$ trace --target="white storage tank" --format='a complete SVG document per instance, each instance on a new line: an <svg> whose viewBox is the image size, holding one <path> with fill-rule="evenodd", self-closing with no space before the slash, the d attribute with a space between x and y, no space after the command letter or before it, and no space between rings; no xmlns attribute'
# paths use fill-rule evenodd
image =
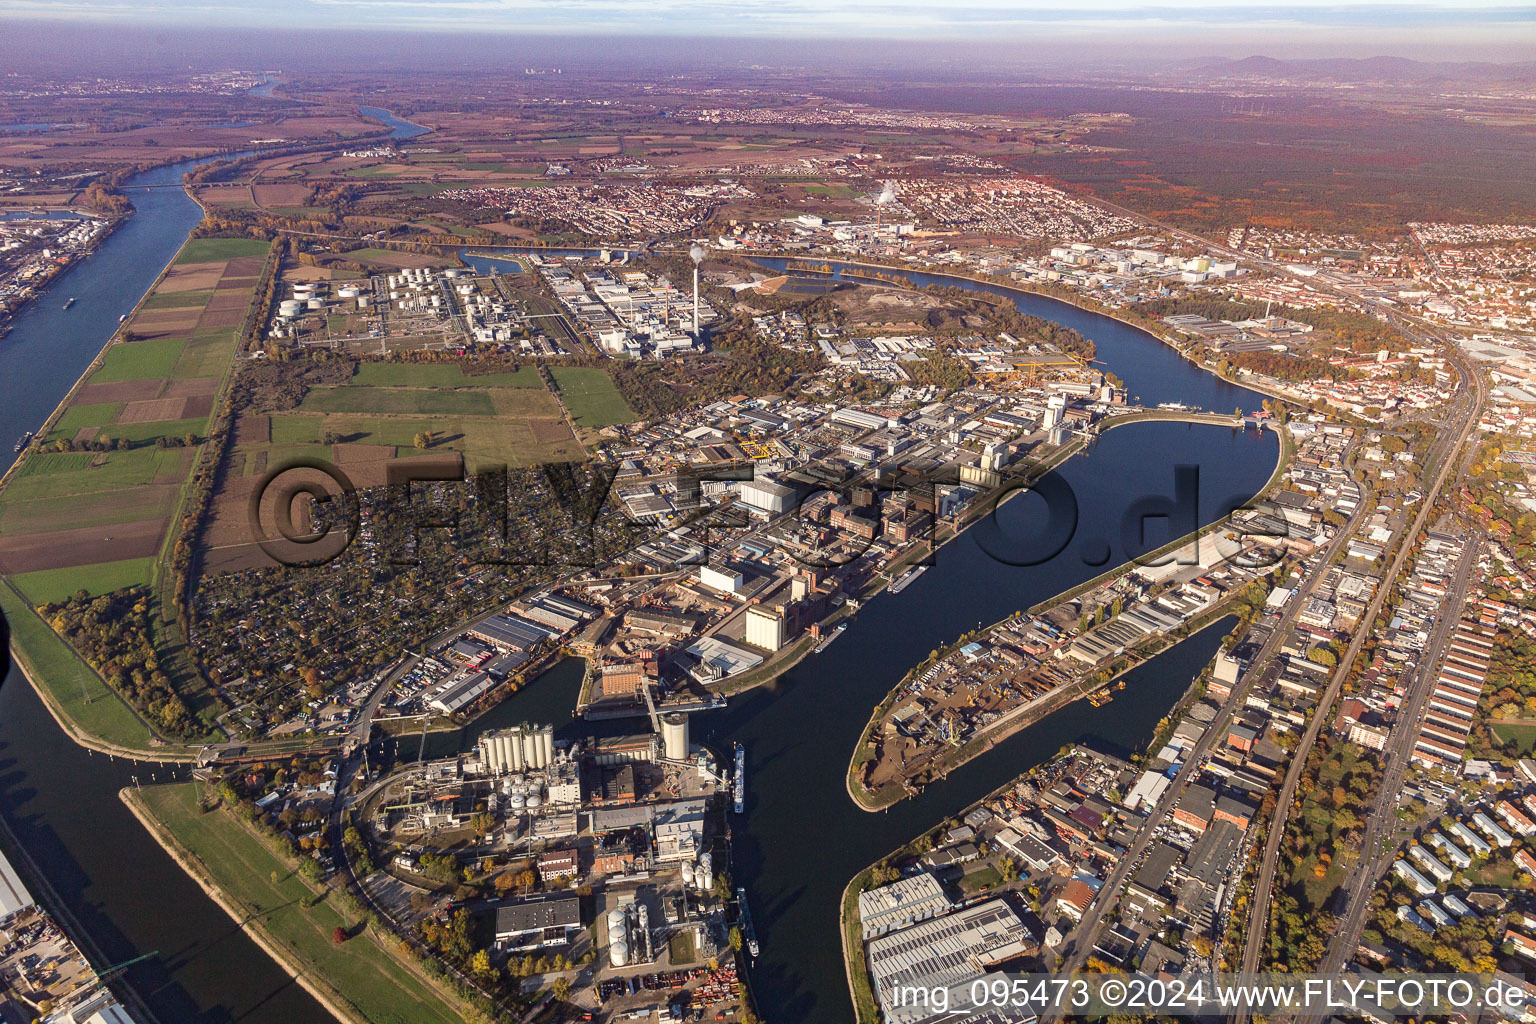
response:
<svg viewBox="0 0 1536 1024"><path fill-rule="evenodd" d="M625 967L628 963L628 946L626 942L617 940L610 943L610 960L613 967Z"/></svg>
<svg viewBox="0 0 1536 1024"><path fill-rule="evenodd" d="M688 718L685 714L670 713L663 716L661 720L664 755L668 760L683 761L688 758L689 736Z"/></svg>
<svg viewBox="0 0 1536 1024"><path fill-rule="evenodd" d="M682 868L682 878L685 887L692 888L695 883L695 869L693 863L685 863Z"/></svg>
<svg viewBox="0 0 1536 1024"><path fill-rule="evenodd" d="M317 298L312 298L307 301L307 308L311 310L318 310L323 308L324 304L322 300Z"/></svg>
<svg viewBox="0 0 1536 1024"><path fill-rule="evenodd" d="M356 286L346 286L338 289L337 294L339 298L358 298L362 293L362 289Z"/></svg>

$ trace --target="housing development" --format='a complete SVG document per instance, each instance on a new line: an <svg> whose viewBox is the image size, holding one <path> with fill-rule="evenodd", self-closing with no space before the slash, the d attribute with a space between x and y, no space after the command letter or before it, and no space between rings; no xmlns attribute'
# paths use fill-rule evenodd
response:
<svg viewBox="0 0 1536 1024"><path fill-rule="evenodd" d="M815 64L779 40L747 59L661 40L645 53L553 37L423 33L387 72L370 55L385 31L229 37L170 31L187 59L127 74L96 25L75 69L18 51L0 98L0 427L15 438L0 484L0 598L13 666L0 705L0 1017L60 1024L235 1020L296 1022L797 1021L920 1024L1194 1016L1175 1004L1069 1006L1013 997L1041 979L1165 992L1237 974L1348 981L1451 974L1521 998L1420 1019L1536 1018L1536 835L1536 211L1529 194L1533 82L1528 62L1249 58L1018 64L1026 85L1000 84L955 43L910 58L912 74ZM1330 1008L1340 1020L1399 1020L1373 1002ZM1265 1007L1225 1005L1210 1017L1285 1019Z"/></svg>

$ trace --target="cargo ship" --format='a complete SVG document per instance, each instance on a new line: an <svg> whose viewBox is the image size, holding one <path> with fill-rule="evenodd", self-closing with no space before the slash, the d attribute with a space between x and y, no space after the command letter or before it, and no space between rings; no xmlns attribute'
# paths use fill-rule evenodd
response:
<svg viewBox="0 0 1536 1024"><path fill-rule="evenodd" d="M740 743L736 743L734 750L734 781L733 785L734 799L734 812L738 814L744 812L744 801L745 755L744 748Z"/></svg>
<svg viewBox="0 0 1536 1024"><path fill-rule="evenodd" d="M760 947L753 926L748 907L746 895L744 888L738 888L736 892L738 900L738 906L739 914L738 921L745 947L754 959L760 954Z"/></svg>
<svg viewBox="0 0 1536 1024"><path fill-rule="evenodd" d="M899 594L926 571L927 565L921 565L908 570L890 585L889 590L892 594Z"/></svg>
<svg viewBox="0 0 1536 1024"><path fill-rule="evenodd" d="M844 622L837 627L832 633L819 641L813 649L814 653L821 653L847 629L848 623Z"/></svg>

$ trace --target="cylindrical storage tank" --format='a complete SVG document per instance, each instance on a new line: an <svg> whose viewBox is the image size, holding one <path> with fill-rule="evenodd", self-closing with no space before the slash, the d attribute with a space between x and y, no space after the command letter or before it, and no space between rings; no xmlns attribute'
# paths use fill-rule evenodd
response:
<svg viewBox="0 0 1536 1024"><path fill-rule="evenodd" d="M529 766L519 735L513 734L505 737L508 747L509 759L514 769L521 772Z"/></svg>
<svg viewBox="0 0 1536 1024"><path fill-rule="evenodd" d="M628 961L628 946L626 942L617 940L610 943L610 960L613 967L623 967L627 965Z"/></svg>
<svg viewBox="0 0 1536 1024"><path fill-rule="evenodd" d="M431 304L433 307L437 307L441 306L441 297L435 295L431 297Z"/></svg>
<svg viewBox="0 0 1536 1024"><path fill-rule="evenodd" d="M536 792L531 792L527 798L527 807L531 809L542 807L543 802L542 797Z"/></svg>
<svg viewBox="0 0 1536 1024"><path fill-rule="evenodd" d="M357 305L359 309L364 309L368 307L370 303L370 298L367 296L359 296L357 299Z"/></svg>
<svg viewBox="0 0 1536 1024"><path fill-rule="evenodd" d="M511 808L522 809L526 803L526 797L522 794L518 792L514 792L508 795L508 803Z"/></svg>
<svg viewBox="0 0 1536 1024"><path fill-rule="evenodd" d="M362 290L355 286L346 286L338 289L337 294L339 298L355 298L362 294Z"/></svg>
<svg viewBox="0 0 1536 1024"><path fill-rule="evenodd" d="M307 301L307 308L311 310L317 310L322 309L324 304L322 300L317 298L312 298Z"/></svg>
<svg viewBox="0 0 1536 1024"><path fill-rule="evenodd" d="M688 755L689 738L688 719L686 715L677 713L670 713L663 716L661 720L664 755L668 760L681 761L686 760Z"/></svg>
<svg viewBox="0 0 1536 1024"><path fill-rule="evenodd" d="M450 278L456 278L463 272L458 268L448 268L443 271L445 277Z"/></svg>
<svg viewBox="0 0 1536 1024"><path fill-rule="evenodd" d="M713 877L711 871L701 866L696 873L695 877L697 889L701 892L708 892L713 886Z"/></svg>
<svg viewBox="0 0 1536 1024"><path fill-rule="evenodd" d="M462 284L457 286L456 290L460 295L467 296L474 294L474 287L470 284Z"/></svg>
<svg viewBox="0 0 1536 1024"><path fill-rule="evenodd" d="M695 869L693 863L685 863L682 868L682 878L685 886L690 888L694 885L695 879Z"/></svg>
<svg viewBox="0 0 1536 1024"><path fill-rule="evenodd" d="M547 726L541 731L540 744L542 759L540 767L547 767L553 759L553 731L552 727Z"/></svg>
<svg viewBox="0 0 1536 1024"><path fill-rule="evenodd" d="M389 293L389 297L393 300L398 300L400 297L400 292L396 289L392 289Z"/></svg>
<svg viewBox="0 0 1536 1024"><path fill-rule="evenodd" d="M394 288L398 286L399 282L399 275L387 275L387 283L390 288Z"/></svg>

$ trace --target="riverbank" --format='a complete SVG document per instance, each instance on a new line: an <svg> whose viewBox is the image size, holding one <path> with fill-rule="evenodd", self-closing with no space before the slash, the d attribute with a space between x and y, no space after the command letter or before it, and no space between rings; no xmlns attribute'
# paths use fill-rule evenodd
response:
<svg viewBox="0 0 1536 1024"><path fill-rule="evenodd" d="M1079 699L1084 698L1167 648L1162 647L1117 670L1108 680L1091 685L1086 677L1010 710L958 748L934 762L934 768L943 774L958 768L991 747ZM932 662L951 655L958 645L957 641L938 649L938 657L910 669L875 708L852 753L844 779L846 791L855 805L868 812L885 810L909 795L904 787L891 784L872 794L856 778L871 736L915 672ZM1118 565L1027 609L1029 614L1037 615L1121 576L1137 564L1149 564L1197 540L1230 526L1233 512L1189 534L1176 538L1136 559ZM1105 421L1104 431L1139 422L1170 421L1214 425L1230 425L1230 418L1151 410ZM1253 496L1257 500L1277 488L1295 450L1285 431L1274 429L1279 440L1276 464L1263 488ZM1192 632L1224 613L1242 592L1238 590L1192 620L1186 631ZM983 637L1014 617L1010 615L977 631Z"/></svg>
<svg viewBox="0 0 1536 1024"><path fill-rule="evenodd" d="M100 692L83 696L80 702L69 701L49 672L23 672L67 734L84 746L118 755L152 759L191 760L195 753L188 745L170 742L103 681L69 642L48 627L46 633L72 653L74 665L94 676ZM47 437L93 376L105 365L109 351L125 343L121 326L139 313L183 253L190 239L184 239L122 319L36 432L38 440ZM197 465L203 453L199 450L179 489L170 523L152 564L148 586L160 607L158 628L176 628L167 614L163 586ZM12 645L22 663L61 662L58 653L49 651L49 637L34 629L13 628ZM7 578L0 589L23 601L26 610L17 609L12 601L6 601L8 620L41 621L33 603ZM29 459L40 457L34 447L21 455L0 477L0 499ZM224 401L233 373L233 359L223 370L209 415L210 424ZM103 713L77 715L102 698L120 703L131 718ZM84 680L74 679L84 692L98 689ZM196 670L184 665L181 674L184 679ZM190 702L191 694L183 692L180 696ZM167 755L161 749L182 751ZM270 257L263 273L270 272Z"/></svg>
<svg viewBox="0 0 1536 1024"><path fill-rule="evenodd" d="M1063 708L1096 692L1110 688L1124 676L1147 664L1189 636L1233 613L1249 588L1245 587L1231 593L1180 627L1179 634L1160 634L1147 638L1141 647L1125 651L1111 662L1112 673L1101 681L1085 676L1006 712L961 745L935 759L931 766L940 778L961 767L1023 730L1037 724ZM854 751L845 774L845 787L853 803L866 812L884 811L912 794L905 786L890 784L871 794L856 778L872 731L894 703L894 699L912 676L910 671L873 714ZM986 628L980 635L984 636L1009 620L1005 619ZM941 651L941 658L953 653L956 644Z"/></svg>
<svg viewBox="0 0 1536 1024"><path fill-rule="evenodd" d="M242 930L342 1024L366 1024L383 1020L408 1020L415 1024L460 1024L471 1017L449 997L388 951L364 919L358 920L332 905L337 893L323 886L313 888L259 838L223 808L206 810L200 805L197 782L121 790L119 798L171 857ZM340 928L349 936L343 943L334 942L333 929Z"/></svg>
<svg viewBox="0 0 1536 1024"><path fill-rule="evenodd" d="M1297 399L1269 385L1242 380L1220 373L1203 361L1192 356L1182 343L1162 333L1159 325L1130 318L1117 308L1104 306L1074 292L1032 288L1011 280L1004 282L992 278L941 270L915 268L901 264L883 264L824 257L818 261L831 266L840 266L900 272L981 285L999 292L1053 300L1083 312L1107 318L1151 336L1201 370L1232 385L1261 393L1290 404L1300 404ZM759 258L812 261L816 258L804 254L767 256L753 254L746 257L752 260ZM859 283L891 287L902 287L890 282L854 279ZM820 274L820 271L801 270L795 272ZM822 276L836 277L835 273Z"/></svg>

